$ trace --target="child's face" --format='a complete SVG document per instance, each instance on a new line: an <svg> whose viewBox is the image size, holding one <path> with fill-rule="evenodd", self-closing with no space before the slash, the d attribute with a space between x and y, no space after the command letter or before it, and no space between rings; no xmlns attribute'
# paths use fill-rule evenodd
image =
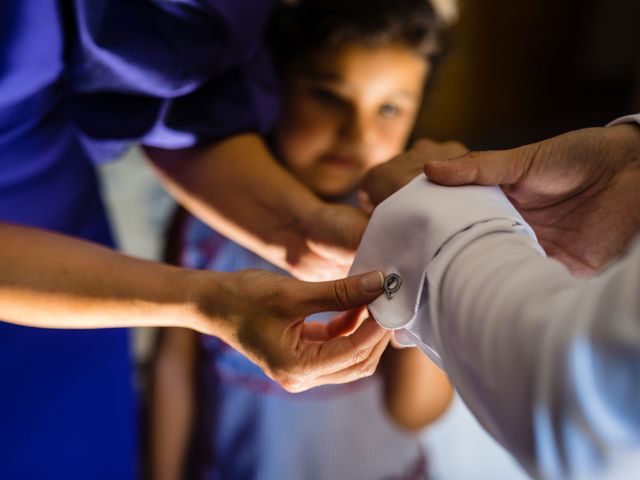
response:
<svg viewBox="0 0 640 480"><path fill-rule="evenodd" d="M322 50L292 68L284 83L284 102L283 115L276 129L277 149L286 165L295 175L321 197L334 197L344 195L353 189L368 169L391 158L403 150L414 123L421 100L428 67L425 60L414 55L409 49L402 47L384 47L370 48L355 44L347 44L333 50Z"/></svg>

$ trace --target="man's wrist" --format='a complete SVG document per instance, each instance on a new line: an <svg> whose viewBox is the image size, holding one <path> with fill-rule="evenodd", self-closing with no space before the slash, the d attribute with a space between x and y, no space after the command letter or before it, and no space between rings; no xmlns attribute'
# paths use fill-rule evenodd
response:
<svg viewBox="0 0 640 480"><path fill-rule="evenodd" d="M611 137L612 143L608 153L614 154L613 162L620 168L625 168L629 163L634 162L640 152L640 124L632 123L624 123L605 128L604 131L616 137Z"/></svg>

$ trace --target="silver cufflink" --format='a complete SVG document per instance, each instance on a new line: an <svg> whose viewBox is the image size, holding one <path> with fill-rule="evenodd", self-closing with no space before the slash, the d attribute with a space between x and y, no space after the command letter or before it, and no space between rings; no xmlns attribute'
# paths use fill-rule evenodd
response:
<svg viewBox="0 0 640 480"><path fill-rule="evenodd" d="M391 273L385 278L383 287L386 295L388 299L391 299L393 294L397 292L400 288L402 284L402 280L400 276L395 273Z"/></svg>

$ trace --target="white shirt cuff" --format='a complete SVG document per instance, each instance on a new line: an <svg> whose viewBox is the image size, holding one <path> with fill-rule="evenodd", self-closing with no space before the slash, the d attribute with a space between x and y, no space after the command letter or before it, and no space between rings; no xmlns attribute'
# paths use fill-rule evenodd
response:
<svg viewBox="0 0 640 480"><path fill-rule="evenodd" d="M640 112L639 114L631 115L624 116L613 121L608 124L607 126L613 126L628 123L635 123L633 122L640 124Z"/></svg>
<svg viewBox="0 0 640 480"><path fill-rule="evenodd" d="M424 175L420 175L377 207L370 220L351 270L351 275L380 269L386 275L397 273L402 281L400 288L389 297L383 294L369 305L370 312L382 327L393 330L401 330L397 336L398 341L406 345L417 345L439 364L438 346L433 344L428 298L429 283L439 283L440 278L428 278L427 268L443 246L459 233L479 224L484 226L472 230L479 234L509 228L515 231L523 230L535 240L535 235L499 188L474 186L446 187L431 183Z"/></svg>

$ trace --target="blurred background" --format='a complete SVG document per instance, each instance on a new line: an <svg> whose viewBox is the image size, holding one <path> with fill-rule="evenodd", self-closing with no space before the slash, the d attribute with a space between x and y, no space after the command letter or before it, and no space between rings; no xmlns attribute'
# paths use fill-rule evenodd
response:
<svg viewBox="0 0 640 480"><path fill-rule="evenodd" d="M640 3L636 0L565 0L561 1L543 0L472 0L459 2L457 23L453 27L450 51L433 79L417 132L438 139L459 139L473 148L506 148L552 136L572 129L603 125L617 117L640 109Z"/></svg>
<svg viewBox="0 0 640 480"><path fill-rule="evenodd" d="M579 128L603 125L617 117L640 110L640 2L636 0L519 0L465 0L453 9L450 0L437 0L457 21L453 27L450 50L431 82L417 129L417 136L427 136L440 140L456 139L475 149L513 147ZM160 258L164 228L173 204L155 182L147 164L135 147L122 160L102 166L100 173L112 221L121 249L132 255L152 259ZM434 479L514 480L527 478L501 448L482 431L457 398L448 414L424 434L423 439L430 452ZM152 342L152 332L142 331L136 335L136 351L140 365L144 365Z"/></svg>

